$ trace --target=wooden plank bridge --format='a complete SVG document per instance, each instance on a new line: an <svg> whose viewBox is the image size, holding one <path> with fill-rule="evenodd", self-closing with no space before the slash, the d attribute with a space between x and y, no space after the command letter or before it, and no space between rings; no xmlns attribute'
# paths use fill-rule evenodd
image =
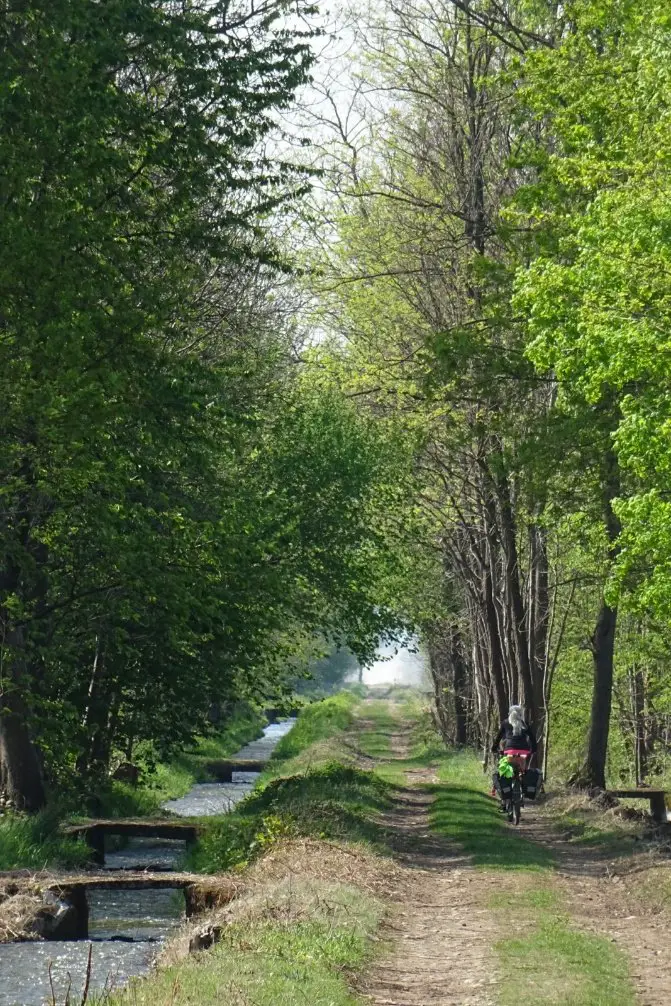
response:
<svg viewBox="0 0 671 1006"><path fill-rule="evenodd" d="M267 760L250 759L246 760L239 760L212 760L205 763L205 768L208 774L212 775L218 782L233 782L233 772L243 772L260 773L264 771L268 764Z"/></svg>
<svg viewBox="0 0 671 1006"><path fill-rule="evenodd" d="M67 934L58 937L68 939L88 939L89 916L88 892L94 890L145 890L168 889L184 891L186 916L191 917L204 911L229 903L241 891L242 885L228 877L218 877L180 872L162 872L158 873L119 871L94 874L66 874L58 876L46 874L26 875L27 871L13 871L0 874L0 888L4 885L8 893L15 894L25 890L38 890L51 892L73 909Z"/></svg>
<svg viewBox="0 0 671 1006"><path fill-rule="evenodd" d="M113 835L132 837L159 838L185 841L187 848L195 843L203 826L189 822L176 821L172 819L94 819L64 827L62 830L63 834L84 839L91 849L93 862L103 866L105 859L105 835Z"/></svg>

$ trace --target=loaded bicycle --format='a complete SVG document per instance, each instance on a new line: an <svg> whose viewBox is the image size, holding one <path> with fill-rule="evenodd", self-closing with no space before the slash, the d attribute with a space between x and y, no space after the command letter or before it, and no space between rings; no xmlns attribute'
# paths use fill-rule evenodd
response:
<svg viewBox="0 0 671 1006"><path fill-rule="evenodd" d="M525 797L533 800L542 791L542 774L539 770L530 768L531 760L537 749L536 737L532 728L525 722L522 708L518 705L511 705L508 718L504 720L492 746L493 753L498 756L498 766L493 778L493 795L499 794L503 809L511 823L519 824Z"/></svg>
<svg viewBox="0 0 671 1006"><path fill-rule="evenodd" d="M502 808L506 814L509 822L519 825L521 815L521 810L524 804L525 797L534 800L540 791L542 784L542 776L539 770L530 768L532 754L529 750L508 749L501 752L498 765L498 786L502 803Z"/></svg>

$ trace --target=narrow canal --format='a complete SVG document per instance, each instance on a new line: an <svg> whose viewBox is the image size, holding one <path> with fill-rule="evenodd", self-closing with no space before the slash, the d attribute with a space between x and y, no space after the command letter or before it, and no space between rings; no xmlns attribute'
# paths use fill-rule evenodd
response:
<svg viewBox="0 0 671 1006"><path fill-rule="evenodd" d="M184 898L180 891L162 889L150 891L96 891L90 895L89 941L37 942L0 944L0 1006L38 1006L51 1001L50 969L57 1003L62 1004L71 985L73 1002L79 1002L78 993L84 983L89 947L93 945L91 991L123 986L130 977L147 971L166 937L184 918ZM258 777L258 773L234 773L233 782L197 784L185 797L165 804L165 811L182 816L204 816L228 812L251 791ZM106 853L105 869L178 867L185 853L182 842L146 839L131 839L122 851ZM247 745L232 757L241 759L268 759L279 740L293 727L293 719L266 727L260 739Z"/></svg>

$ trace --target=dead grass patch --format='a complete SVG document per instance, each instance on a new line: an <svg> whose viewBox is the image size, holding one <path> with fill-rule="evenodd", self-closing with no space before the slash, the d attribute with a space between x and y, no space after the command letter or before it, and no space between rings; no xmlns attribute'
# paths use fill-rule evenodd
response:
<svg viewBox="0 0 671 1006"><path fill-rule="evenodd" d="M363 893L375 902L396 896L404 870L391 860L379 858L364 848L315 839L288 839L277 843L267 854L233 877L224 875L217 879L223 884L231 881L238 884L239 894L224 907L192 919L166 947L160 957L160 965L174 964L188 955L191 941L195 933L209 927L222 928L236 922L279 921L286 923L325 918L336 919L348 910L349 892Z"/></svg>
<svg viewBox="0 0 671 1006"><path fill-rule="evenodd" d="M632 841L642 840L646 831L650 831L654 824L652 818L642 810L621 802L614 806L610 806L598 799L590 798L587 794L570 790L560 790L552 793L548 800L539 806L540 814L553 819L560 826L575 834L575 838L580 838L584 832L587 838L596 840L599 832L603 832L604 840L615 840L620 839Z"/></svg>
<svg viewBox="0 0 671 1006"><path fill-rule="evenodd" d="M45 909L40 893L23 891L5 897L0 904L0 943L39 939L33 928L33 923L39 911Z"/></svg>

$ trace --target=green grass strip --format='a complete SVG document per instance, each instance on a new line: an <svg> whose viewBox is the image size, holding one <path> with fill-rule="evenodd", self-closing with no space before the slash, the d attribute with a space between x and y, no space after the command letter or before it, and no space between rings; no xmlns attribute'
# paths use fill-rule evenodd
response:
<svg viewBox="0 0 671 1006"><path fill-rule="evenodd" d="M233 923L224 930L222 942L211 951L190 957L177 965L156 972L146 979L133 982L127 990L114 996L109 1006L193 1006L218 1006L223 1003L252 1003L256 1006L293 1006L297 1003L308 1003L312 1006L353 1006L360 1002L348 987L347 976L371 957L371 944L367 936L379 925L383 907L368 895L345 885L330 885L313 903L309 913L313 917L287 922L261 920Z"/></svg>
<svg viewBox="0 0 671 1006"><path fill-rule="evenodd" d="M553 1006L634 1006L635 994L630 980L627 957L607 938L575 929L564 911L560 896L551 886L551 876L544 882L533 876L530 882L541 886L494 895L489 904L499 914L501 929L510 932L495 945L501 973L512 978L502 984L498 1006L518 1006L519 1002L531 1002ZM522 932L518 934L513 920L517 920Z"/></svg>
<svg viewBox="0 0 671 1006"><path fill-rule="evenodd" d="M84 842L58 835L60 816L56 810L48 810L39 814L30 816L7 814L0 821L0 870L27 869L38 870L55 865L68 869L84 866L90 858L90 851Z"/></svg>
<svg viewBox="0 0 671 1006"><path fill-rule="evenodd" d="M365 730L361 730L358 739L360 751L372 758L381 759L389 758L392 754L390 739L389 735L399 729L399 720L391 703L383 701L370 702L359 710L361 717L370 724Z"/></svg>
<svg viewBox="0 0 671 1006"><path fill-rule="evenodd" d="M575 931L566 921L556 917L541 919L535 932L522 938L501 940L496 946L502 972L510 975L510 983L504 982L498 1006L517 1006L522 1000L550 1006L633 1006L635 997L630 981L627 959L607 938Z"/></svg>
<svg viewBox="0 0 671 1006"><path fill-rule="evenodd" d="M484 774L475 754L469 751L453 751L443 758L438 773L442 785L434 787L435 799L430 812L431 827L438 833L461 846L471 856L475 866L505 870L548 869L554 865L554 858L548 849L524 838L524 823L515 829L510 828L499 809L498 801L490 797L491 776Z"/></svg>
<svg viewBox="0 0 671 1006"><path fill-rule="evenodd" d="M334 736L348 729L353 724L353 711L360 699L353 693L346 691L309 706L300 712L296 724L277 744L272 759L273 763L283 762L296 757L311 745Z"/></svg>

